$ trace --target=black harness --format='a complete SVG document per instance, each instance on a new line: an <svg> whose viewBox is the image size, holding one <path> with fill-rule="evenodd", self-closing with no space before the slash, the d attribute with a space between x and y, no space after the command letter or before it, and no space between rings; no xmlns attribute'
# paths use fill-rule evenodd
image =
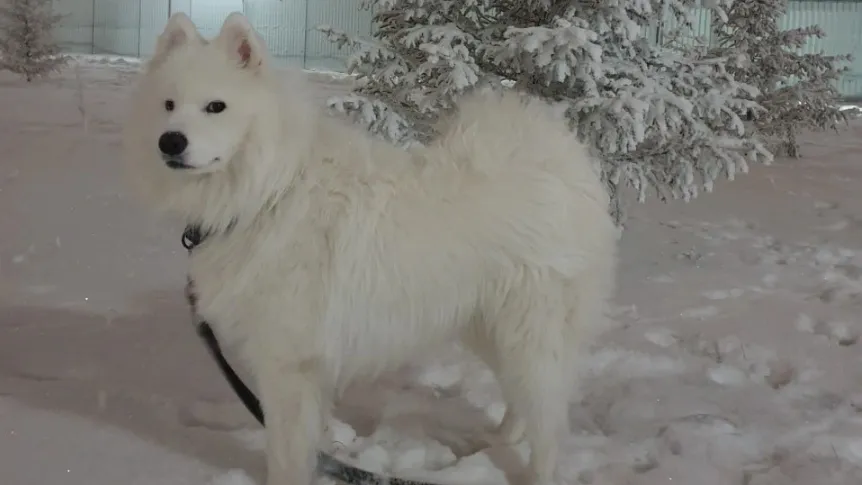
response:
<svg viewBox="0 0 862 485"><path fill-rule="evenodd" d="M210 324L197 316L197 296L194 289L194 283L190 276L187 278L186 297L196 321L196 329L198 334L215 360L219 368L235 393L249 411L261 425L265 425L264 414L258 398L236 373L225 357ZM352 485L434 485L436 484L382 476L342 462L329 454L319 451L317 468L318 472L331 478ZM200 226L190 225L185 230L182 236L182 245L191 253L193 249L203 243L211 233L203 231Z"/></svg>
<svg viewBox="0 0 862 485"><path fill-rule="evenodd" d="M186 298L192 310L194 317L197 321L196 328L198 335L204 342L230 386L246 407L261 425L264 425L264 415L258 398L248 387L236 373L224 356L223 352L210 324L206 321L197 317L197 296L194 289L193 281L189 275L187 279ZM188 226L184 232L182 238L182 244L190 253L193 249L204 241L208 235L198 226Z"/></svg>

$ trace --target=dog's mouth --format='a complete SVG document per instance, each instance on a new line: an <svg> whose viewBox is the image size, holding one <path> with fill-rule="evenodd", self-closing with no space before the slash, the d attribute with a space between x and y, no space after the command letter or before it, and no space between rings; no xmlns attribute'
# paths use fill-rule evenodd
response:
<svg viewBox="0 0 862 485"><path fill-rule="evenodd" d="M162 157L166 166L174 170L185 171L207 171L212 168L221 161L221 157L215 157L208 165L201 167L191 165L185 162L183 158L179 157Z"/></svg>
<svg viewBox="0 0 862 485"><path fill-rule="evenodd" d="M183 160L175 158L165 158L165 164L170 168L176 170L191 170L197 168L190 165L186 164Z"/></svg>

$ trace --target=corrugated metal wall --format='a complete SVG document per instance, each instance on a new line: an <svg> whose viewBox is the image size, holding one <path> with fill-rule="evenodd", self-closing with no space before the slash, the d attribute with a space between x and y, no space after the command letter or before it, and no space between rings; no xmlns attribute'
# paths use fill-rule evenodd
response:
<svg viewBox="0 0 862 485"><path fill-rule="evenodd" d="M359 0L308 0L311 7L308 12L307 23L310 29L307 40L308 65L312 67L344 69L344 64L343 60L347 53L341 52L321 33L314 28L320 25L330 25L339 29L366 37L370 36L372 31L372 14L367 10L358 9Z"/></svg>
<svg viewBox="0 0 862 485"><path fill-rule="evenodd" d="M810 53L824 52L828 54L853 54L855 58L849 66L851 70L842 77L838 90L848 98L862 98L862 1L794 1L789 4L788 12L782 20L783 28L791 28L818 25L828 34L824 39L812 39L803 47L803 52Z"/></svg>
<svg viewBox="0 0 862 485"><path fill-rule="evenodd" d="M105 52L118 54L129 53L139 53L141 45L140 28L142 17L142 8L143 2L135 1L129 1L95 0L94 5L93 29L94 49L98 52Z"/></svg>
<svg viewBox="0 0 862 485"><path fill-rule="evenodd" d="M54 34L65 49L74 52L92 52L94 42L93 17L93 0L54 0L53 4L55 12L65 16Z"/></svg>
<svg viewBox="0 0 862 485"><path fill-rule="evenodd" d="M264 39L269 49L273 55L288 62L297 62L302 63L306 56L306 22L307 12L305 0L292 0L274 1L259 0L246 2L246 15Z"/></svg>
<svg viewBox="0 0 862 485"><path fill-rule="evenodd" d="M360 0L54 0L56 12L67 15L57 31L57 37L68 51L146 57L151 55L158 35L163 29L171 13L181 11L189 15L205 37L215 37L226 15L234 11L243 11L263 36L273 54L281 62L301 65L308 68L343 69L346 52L340 51L314 28L320 24L329 24L355 34L367 36L371 34L371 13L358 8Z"/></svg>
<svg viewBox="0 0 862 485"><path fill-rule="evenodd" d="M263 36L273 54L282 62L301 65L308 68L343 69L343 61L347 53L339 50L314 28L324 23L363 36L369 36L372 28L371 13L359 8L359 0L53 0L58 12L67 16L56 34L69 51L113 54L145 57L151 54L156 38L163 28L171 12L182 11L190 15L205 36L215 36L227 13L242 10ZM828 34L826 39L811 41L804 49L809 52L857 53L862 45L862 1L802 1L792 0L782 23L786 28L819 24ZM862 97L862 55L858 55L840 86L841 92L849 97ZM697 34L709 38L711 21L708 11L701 9L695 12Z"/></svg>
<svg viewBox="0 0 862 485"><path fill-rule="evenodd" d="M68 51L77 52L124 55L131 56L145 56L151 53L157 36L165 26L168 14L169 0L54 0L55 11L66 16L56 32L57 38Z"/></svg>
<svg viewBox="0 0 862 485"><path fill-rule="evenodd" d="M818 25L826 32L827 36L823 39L811 38L801 50L805 53L853 54L855 58L849 65L850 71L842 77L838 87L841 93L848 98L862 98L862 54L858 54L862 48L862 0L838 1L805 1L791 0L788 5L787 12L780 22L781 28L788 29ZM699 8L694 11L695 35L711 41L711 13L708 9ZM674 25L671 20L668 25Z"/></svg>

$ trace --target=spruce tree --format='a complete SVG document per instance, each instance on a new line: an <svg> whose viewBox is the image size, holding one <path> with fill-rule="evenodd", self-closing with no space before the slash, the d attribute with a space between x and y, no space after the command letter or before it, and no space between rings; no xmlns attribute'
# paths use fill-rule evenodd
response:
<svg viewBox="0 0 862 485"><path fill-rule="evenodd" d="M51 0L7 0L0 7L0 70L7 70L22 75L28 82L57 71L66 63L67 57L60 55L60 48L53 36L53 30L62 17L54 13Z"/></svg>
<svg viewBox="0 0 862 485"><path fill-rule="evenodd" d="M319 28L340 46L352 49L347 68L357 75L357 86L351 94L330 99L330 106L368 127L372 132L400 144L422 143L434 137L434 120L455 108L460 95L482 86L519 89L558 103L567 115L572 133L593 148L612 197L612 213L622 220L619 190L624 184L635 188L642 202L651 189L662 199L696 197L701 189L711 190L716 179L747 171L750 162L771 161L771 155L758 140L749 135L741 118L748 110L757 108L755 87L736 81L727 69L742 59L734 54L711 56L703 49L669 48L655 42L654 19L666 16L680 30L691 30L694 0L371 0L376 27L372 39L358 39L325 25ZM713 7L722 13L723 2Z"/></svg>
<svg viewBox="0 0 862 485"><path fill-rule="evenodd" d="M787 10L787 0L735 0L726 13L726 18L714 18L714 55L722 55L731 52L744 54L748 60L744 65L728 67L729 72L738 80L757 87L760 92L757 100L763 109L753 111L751 117L756 132L767 141L774 152L796 157L800 156L797 135L803 129L823 130L836 129L846 118L840 107L840 94L837 89L837 82L848 68L845 63L853 59L851 55L827 55L822 52L803 54L802 49L811 39L825 38L825 32L818 26L789 29L782 29L780 23Z"/></svg>

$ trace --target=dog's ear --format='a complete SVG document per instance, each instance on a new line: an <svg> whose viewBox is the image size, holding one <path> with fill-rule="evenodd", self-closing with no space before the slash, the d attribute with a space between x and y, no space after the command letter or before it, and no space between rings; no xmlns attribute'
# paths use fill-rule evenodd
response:
<svg viewBox="0 0 862 485"><path fill-rule="evenodd" d="M164 30L158 38L154 54L150 63L157 64L166 58L168 54L176 48L189 42L204 43L205 41L190 18L184 12L179 12L172 15L169 19Z"/></svg>
<svg viewBox="0 0 862 485"><path fill-rule="evenodd" d="M244 15L238 12L233 12L226 19L218 35L217 40L227 51L229 56L236 59L241 68L255 70L261 67L265 61L266 49L263 41L255 31L250 23Z"/></svg>

